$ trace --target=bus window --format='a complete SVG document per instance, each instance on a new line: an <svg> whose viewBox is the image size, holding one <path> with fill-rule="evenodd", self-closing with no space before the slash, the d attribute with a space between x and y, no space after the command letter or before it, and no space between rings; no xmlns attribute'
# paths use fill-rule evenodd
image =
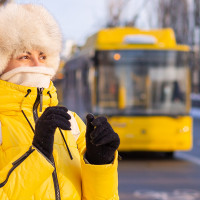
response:
<svg viewBox="0 0 200 200"><path fill-rule="evenodd" d="M187 79L187 72L186 68L182 67L183 68L170 68L162 67L164 68L158 67L160 68L151 68L150 74L150 78L152 83L152 108L155 110L162 111L163 113L168 112L181 112L181 110L185 110L186 108L186 98L185 98L187 86L185 81L183 81Z"/></svg>
<svg viewBox="0 0 200 200"><path fill-rule="evenodd" d="M97 72L97 78L96 82L97 88L97 107L98 111L111 113L148 114L179 114L188 112L187 109L186 95L188 95L187 87L188 81L188 70L187 53L188 52L143 50L122 50L118 51L106 51L98 52L97 59L98 59ZM115 55L119 55L116 60Z"/></svg>
<svg viewBox="0 0 200 200"><path fill-rule="evenodd" d="M104 65L99 67L99 72L98 70L99 78L98 87L99 95L98 102L100 106L105 107L117 107L118 105L118 81L116 75L115 77L115 72L113 67Z"/></svg>

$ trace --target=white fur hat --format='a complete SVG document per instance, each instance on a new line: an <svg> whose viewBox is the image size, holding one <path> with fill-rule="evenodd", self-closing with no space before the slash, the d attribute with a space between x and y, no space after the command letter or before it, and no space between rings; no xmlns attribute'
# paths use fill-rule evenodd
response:
<svg viewBox="0 0 200 200"><path fill-rule="evenodd" d="M25 4L17 4L11 3L0 9L0 75L6 67L9 61L12 56L17 56L21 53L25 51L37 50L45 53L47 57L47 67L52 67L55 71L58 69L60 58L60 54L62 46L62 38L60 30L58 25L53 17L49 13L45 8L39 5Z"/></svg>

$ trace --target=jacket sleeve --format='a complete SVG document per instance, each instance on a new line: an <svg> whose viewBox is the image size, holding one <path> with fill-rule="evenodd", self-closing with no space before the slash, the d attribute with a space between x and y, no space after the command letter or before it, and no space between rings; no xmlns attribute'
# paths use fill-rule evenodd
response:
<svg viewBox="0 0 200 200"><path fill-rule="evenodd" d="M111 164L102 165L98 165L86 164L83 158L86 150L86 146L85 137L86 127L82 120L74 113L74 116L76 120L80 130L80 135L77 141L77 143L80 155L81 162L82 186L82 199L85 200L100 200L104 199L111 200L117 200L119 199L118 192L118 160L118 153L116 150L114 162Z"/></svg>
<svg viewBox="0 0 200 200"><path fill-rule="evenodd" d="M14 200L18 199L23 200L30 198L38 187L53 173L54 169L53 165L34 147L32 145L26 153L22 153L14 158L13 158L11 162L4 166L0 172L0 199L3 200Z"/></svg>

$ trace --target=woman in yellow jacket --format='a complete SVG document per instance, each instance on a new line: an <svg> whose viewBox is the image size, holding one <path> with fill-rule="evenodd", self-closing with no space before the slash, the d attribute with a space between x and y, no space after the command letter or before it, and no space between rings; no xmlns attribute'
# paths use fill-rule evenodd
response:
<svg viewBox="0 0 200 200"><path fill-rule="evenodd" d="M59 55L61 48L61 36L59 28L52 16L41 6L35 5L24 5L10 4L0 10L0 200L59 200L76 199L101 200L105 199L112 200L118 199L117 150L119 143L119 138L107 121L105 117L99 117L95 118L91 113L86 116L87 122L86 126L78 116L64 107L57 107L58 102L55 88L50 80L55 74L59 64Z"/></svg>

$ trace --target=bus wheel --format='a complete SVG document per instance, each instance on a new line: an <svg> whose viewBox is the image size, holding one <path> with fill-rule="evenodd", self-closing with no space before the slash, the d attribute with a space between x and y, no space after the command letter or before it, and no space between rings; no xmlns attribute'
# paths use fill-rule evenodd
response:
<svg viewBox="0 0 200 200"><path fill-rule="evenodd" d="M167 158L173 158L174 156L174 152L172 151L170 152L165 152L166 159Z"/></svg>

